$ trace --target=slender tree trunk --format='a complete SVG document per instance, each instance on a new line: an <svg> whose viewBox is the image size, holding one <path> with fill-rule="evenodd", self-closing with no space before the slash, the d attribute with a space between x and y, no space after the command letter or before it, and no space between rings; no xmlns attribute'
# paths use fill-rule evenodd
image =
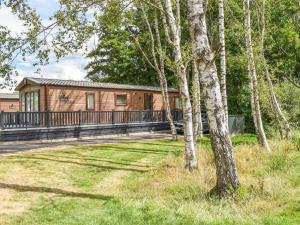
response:
<svg viewBox="0 0 300 225"><path fill-rule="evenodd" d="M259 7L256 1L257 13L257 15L259 23L260 45L261 57L263 61L263 64L267 81L269 93L271 97L271 103L273 110L275 116L277 121L279 124L279 130L282 138L284 132L283 131L284 128L285 132L285 138L290 140L292 136L289 123L288 122L281 110L280 104L278 102L275 94L273 85L269 71L267 62L264 53L264 47L265 27L265 0L262 0L262 6L260 14L258 9ZM282 123L283 125L280 124Z"/></svg>
<svg viewBox="0 0 300 225"><path fill-rule="evenodd" d="M194 59L192 62L192 89L193 107L192 105L193 111L193 121L194 127L193 125L194 131L194 139L196 143L199 135L201 138L203 134L203 129L201 113L201 91L200 87L199 74L196 62Z"/></svg>
<svg viewBox="0 0 300 225"><path fill-rule="evenodd" d="M190 98L185 66L182 58L180 42L180 30L179 32L180 27L177 26L177 22L174 17L172 9L171 0L166 0L165 2L166 14L169 28L170 28L174 58L176 67L176 74L179 86L182 105L183 111L184 133L185 147L185 157L186 163L185 167L189 169L190 171L197 168L197 160L196 155L195 142L193 133L193 129L192 108Z"/></svg>
<svg viewBox="0 0 300 225"><path fill-rule="evenodd" d="M164 63L165 59L161 43L158 26L158 24L157 13L155 9L155 15L154 20L155 24L155 34L157 45L159 61L159 64L157 61L155 51L155 42L153 33L149 22L148 17L143 6L140 8L142 9L146 24L149 32L151 43L151 54L153 59L153 63L151 62L149 58L143 50L140 45L138 41L136 40L139 48L149 65L153 67L157 74L159 79L162 97L163 97L164 107L164 108L166 112L166 117L169 123L171 129L172 137L173 140L177 140L177 133L176 129L171 112L171 110L168 91L168 87L167 80L165 74Z"/></svg>
<svg viewBox="0 0 300 225"><path fill-rule="evenodd" d="M265 58L263 58L265 69L265 74L267 79L268 85L269 90L271 98L271 102L272 106L275 116L279 122L281 136L283 132L282 131L281 120L283 123L283 124L285 132L285 138L289 140L292 136L289 123L288 122L281 110L280 106L277 100L276 96L274 92L273 86L269 73L266 62Z"/></svg>
<svg viewBox="0 0 300 225"><path fill-rule="evenodd" d="M202 86L203 84L204 99L208 117L212 148L215 158L217 182L215 190L220 196L225 196L234 192L239 186L239 182L235 162L233 155L233 148L229 137L229 133L226 122L219 81L216 66L214 60L214 56L210 47L208 39L205 14L204 5L204 0L188 0L188 12L191 29L191 33L193 48L195 51L198 69L201 76L200 79Z"/></svg>
<svg viewBox="0 0 300 225"><path fill-rule="evenodd" d="M166 112L166 116L171 128L172 136L173 140L177 140L177 132L176 128L174 124L173 118L171 113L171 109L169 99L168 90L168 86L166 77L165 72L165 54L163 51L159 30L159 25L158 23L157 12L155 8L155 13L154 22L156 41L158 48L159 61L160 69L159 78L162 88L162 94L164 99L164 103Z"/></svg>
<svg viewBox="0 0 300 225"><path fill-rule="evenodd" d="M252 114L256 129L258 141L260 145L261 145L268 151L270 151L270 149L265 133L262 121L260 108L259 97L259 92L258 88L256 71L253 53L252 45L250 16L249 1L250 0L244 0L243 2L245 19L244 20L245 31L246 47L247 54L248 60L248 68L249 84L251 95L251 104Z"/></svg>
<svg viewBox="0 0 300 225"><path fill-rule="evenodd" d="M226 120L228 126L228 106L227 101L226 82L226 60L225 41L225 36L224 17L224 2L223 0L219 0L218 4L219 12L219 32L220 52L220 83L222 98L222 102L223 102Z"/></svg>
<svg viewBox="0 0 300 225"><path fill-rule="evenodd" d="M169 98L167 81L164 73L160 73L159 75L159 79L160 83L161 91L164 103L164 107L166 112L166 117L171 129L172 137L173 140L177 140L177 132L173 119L171 112L171 110Z"/></svg>

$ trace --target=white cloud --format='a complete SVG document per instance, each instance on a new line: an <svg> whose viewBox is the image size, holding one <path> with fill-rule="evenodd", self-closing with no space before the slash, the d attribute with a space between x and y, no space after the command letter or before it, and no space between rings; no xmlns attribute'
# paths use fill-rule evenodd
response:
<svg viewBox="0 0 300 225"><path fill-rule="evenodd" d="M4 7L6 6L1 6L0 11L0 25L7 27L10 31L14 34L20 33L25 30L25 27L24 27L22 22L18 19L18 17L11 12L10 8Z"/></svg>
<svg viewBox="0 0 300 225"><path fill-rule="evenodd" d="M17 81L17 84L21 82L24 77L39 77L57 79L80 80L85 80L86 73L83 68L84 68L88 61L80 55L74 55L63 58L60 62L56 63L52 63L45 66L41 67L41 72L38 74L35 73L36 68L32 66L30 62L22 62L22 67L17 69L19 76L13 78ZM12 92L15 87L11 88L7 87L7 88L0 90L0 92ZM1 83L1 78L0 81Z"/></svg>
<svg viewBox="0 0 300 225"><path fill-rule="evenodd" d="M63 58L58 62L54 62L55 58L50 56L50 61L53 61L48 65L41 67L41 71L40 74L35 74L36 68L31 65L35 61L34 56L26 56L26 61L23 61L20 57L16 61L16 66L19 76L15 78L18 83L25 77L33 77L35 76L40 77L62 79L83 80L86 75L84 68L88 61L83 55L85 51L81 49L78 54L74 54ZM0 25L8 27L14 34L20 33L26 30L25 28L20 20L11 12L9 8L2 6L0 9ZM57 0L30 0L29 2L32 7L36 9L38 13L40 13L43 19L43 24L47 25L51 22L48 18L53 12L59 4ZM97 36L90 39L86 44L89 50L94 49L98 42ZM5 88L7 89L0 90L0 92L8 92L10 88ZM51 41L52 36L48 36L47 41Z"/></svg>

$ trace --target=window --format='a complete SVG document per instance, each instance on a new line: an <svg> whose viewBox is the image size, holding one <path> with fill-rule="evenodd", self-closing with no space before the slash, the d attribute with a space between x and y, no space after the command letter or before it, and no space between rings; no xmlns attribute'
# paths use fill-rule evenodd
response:
<svg viewBox="0 0 300 225"><path fill-rule="evenodd" d="M152 110L153 108L153 96L154 95L150 94L145 93L144 96L144 109L147 110Z"/></svg>
<svg viewBox="0 0 300 225"><path fill-rule="evenodd" d="M181 102L179 97L175 97L175 109L181 109Z"/></svg>
<svg viewBox="0 0 300 225"><path fill-rule="evenodd" d="M24 113L24 111L29 112L38 112L39 110L39 92L37 91L33 91L35 92L28 92L21 94L21 109Z"/></svg>
<svg viewBox="0 0 300 225"><path fill-rule="evenodd" d="M21 94L21 111L23 112L27 111L25 109L25 94Z"/></svg>
<svg viewBox="0 0 300 225"><path fill-rule="evenodd" d="M125 94L121 94L123 95L116 95L116 98L115 105L119 106L123 106L127 105L127 95Z"/></svg>
<svg viewBox="0 0 300 225"><path fill-rule="evenodd" d="M87 93L87 110L94 110L95 108L95 97L94 93Z"/></svg>

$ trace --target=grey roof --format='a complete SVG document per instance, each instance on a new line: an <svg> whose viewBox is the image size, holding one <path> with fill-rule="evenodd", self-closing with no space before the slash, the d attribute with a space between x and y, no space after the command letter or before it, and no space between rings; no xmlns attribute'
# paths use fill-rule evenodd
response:
<svg viewBox="0 0 300 225"><path fill-rule="evenodd" d="M94 88L115 89L136 90L157 91L161 91L160 87L151 86L133 85L122 84L108 83L102 83L86 81L65 80L55 79L41 78L25 77L21 83L16 87L16 90L19 90L24 84L31 83L41 85L50 85L61 86L90 87ZM174 88L167 89L171 92L178 92L178 90Z"/></svg>
<svg viewBox="0 0 300 225"><path fill-rule="evenodd" d="M0 99L19 99L19 92L14 92L12 93L0 93Z"/></svg>

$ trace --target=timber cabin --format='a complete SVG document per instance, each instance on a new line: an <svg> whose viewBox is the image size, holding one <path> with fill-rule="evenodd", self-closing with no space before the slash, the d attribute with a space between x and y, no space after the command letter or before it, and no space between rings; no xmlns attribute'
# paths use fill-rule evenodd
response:
<svg viewBox="0 0 300 225"><path fill-rule="evenodd" d="M0 93L0 111L11 112L15 112L19 111L19 93L17 92L13 92L15 93Z"/></svg>
<svg viewBox="0 0 300 225"><path fill-rule="evenodd" d="M64 80L40 78L25 77L15 89L19 91L20 103L20 112L40 112L47 111L51 112L74 111L91 111L114 110L164 110L164 105L160 89L159 87L135 85L131 85L108 83L101 83L85 81ZM171 109L179 109L180 105L179 94L178 90L169 87L169 96Z"/></svg>

